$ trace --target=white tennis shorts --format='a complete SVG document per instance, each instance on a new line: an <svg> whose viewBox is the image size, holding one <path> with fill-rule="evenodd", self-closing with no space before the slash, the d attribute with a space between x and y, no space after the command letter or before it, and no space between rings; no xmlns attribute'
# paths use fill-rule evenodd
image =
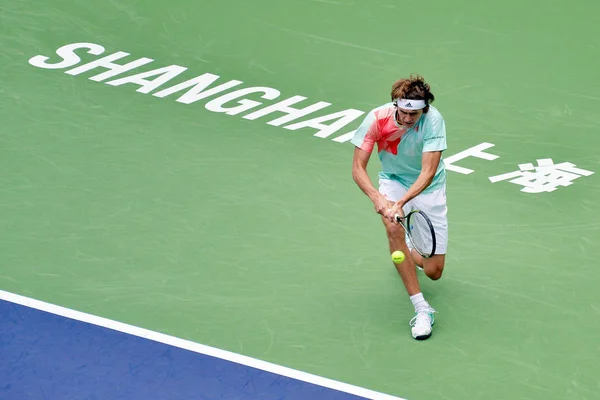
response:
<svg viewBox="0 0 600 400"><path fill-rule="evenodd" d="M430 219L435 230L436 242L436 247L435 254L446 254L448 243L448 230L447 211L446 190L445 186L430 193L421 193L404 205L403 209L405 216L411 211L417 209L423 211ZM397 201L408 191L400 183L394 180L384 179L379 179L379 191L390 201ZM410 242L407 237L407 246L411 247Z"/></svg>

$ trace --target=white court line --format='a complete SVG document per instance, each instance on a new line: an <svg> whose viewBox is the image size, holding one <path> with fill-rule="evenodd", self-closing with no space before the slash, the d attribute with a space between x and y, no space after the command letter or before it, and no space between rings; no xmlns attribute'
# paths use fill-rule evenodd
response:
<svg viewBox="0 0 600 400"><path fill-rule="evenodd" d="M227 351L149 330L63 307L0 290L0 299L64 317L88 323L161 343L222 359L294 379L374 400L407 400L392 396L307 373Z"/></svg>

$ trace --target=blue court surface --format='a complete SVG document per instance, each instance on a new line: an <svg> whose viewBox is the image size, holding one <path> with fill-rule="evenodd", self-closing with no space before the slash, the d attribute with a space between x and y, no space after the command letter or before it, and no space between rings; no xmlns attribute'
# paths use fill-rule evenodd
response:
<svg viewBox="0 0 600 400"><path fill-rule="evenodd" d="M0 400L109 400L124 399L139 400L164 399L175 400L252 399L271 400L302 399L320 400L399 399L393 397L337 382L168 336L0 291L0 370Z"/></svg>

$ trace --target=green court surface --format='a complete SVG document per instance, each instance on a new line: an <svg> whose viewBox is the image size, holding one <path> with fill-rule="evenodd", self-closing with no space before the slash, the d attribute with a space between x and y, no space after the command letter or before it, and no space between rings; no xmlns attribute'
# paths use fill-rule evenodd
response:
<svg viewBox="0 0 600 400"><path fill-rule="evenodd" d="M598 254L600 234L599 92L598 2L507 1L498 3L469 1L396 2L389 0L242 0L102 1L0 1L0 172L0 289L412 400L441 399L596 399L600 392L600 314ZM392 82L411 73L420 73L431 83L437 106L447 120L448 157L482 143L494 144L484 152L498 156L494 161L470 156L454 164L474 173L448 172L450 243L445 276L435 283L420 275L422 289L438 312L433 337L421 343L412 339L408 325L413 308L391 262L381 221L351 178L352 144L333 140L357 128L362 115L325 137L314 136L318 128L285 129L291 124L350 109L366 112L388 100ZM547 158L593 172L551 192L528 193L509 181L490 182L490 177L519 170L519 165ZM219 77L211 87L235 80L243 82L220 93L187 104L177 101L189 88L161 97L151 95L206 73ZM242 97L263 104L235 115L206 110L205 104L223 94L250 87L268 87L281 93L269 100L254 92ZM102 67L74 75L64 72L120 50L131 55L113 62L123 64L145 57L154 61L104 81L88 79L108 70ZM106 85L107 81L176 64L188 69L148 94L136 92L140 84ZM287 114L278 111L251 120L243 117L295 95L307 98L292 107L303 108L321 101L330 105L291 122L267 124ZM101 56L75 50L82 62L69 68L49 69L34 66L28 61L37 55L48 57L47 64L63 61L55 52L60 46L84 42L105 47ZM375 180L379 165L375 157L369 167Z"/></svg>

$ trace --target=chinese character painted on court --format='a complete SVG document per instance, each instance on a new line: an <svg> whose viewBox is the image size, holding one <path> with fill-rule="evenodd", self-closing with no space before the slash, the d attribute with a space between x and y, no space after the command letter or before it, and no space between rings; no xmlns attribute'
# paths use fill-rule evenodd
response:
<svg viewBox="0 0 600 400"><path fill-rule="evenodd" d="M537 159L538 166L534 166L532 163L520 164L519 167L520 170L491 177L488 179L493 183L510 179L510 182L524 187L520 191L527 193L536 193L551 192L555 190L560 186L568 186L572 184L574 180L582 176L588 176L593 174L593 172L578 168L572 163L566 162L555 164L552 159Z"/></svg>

